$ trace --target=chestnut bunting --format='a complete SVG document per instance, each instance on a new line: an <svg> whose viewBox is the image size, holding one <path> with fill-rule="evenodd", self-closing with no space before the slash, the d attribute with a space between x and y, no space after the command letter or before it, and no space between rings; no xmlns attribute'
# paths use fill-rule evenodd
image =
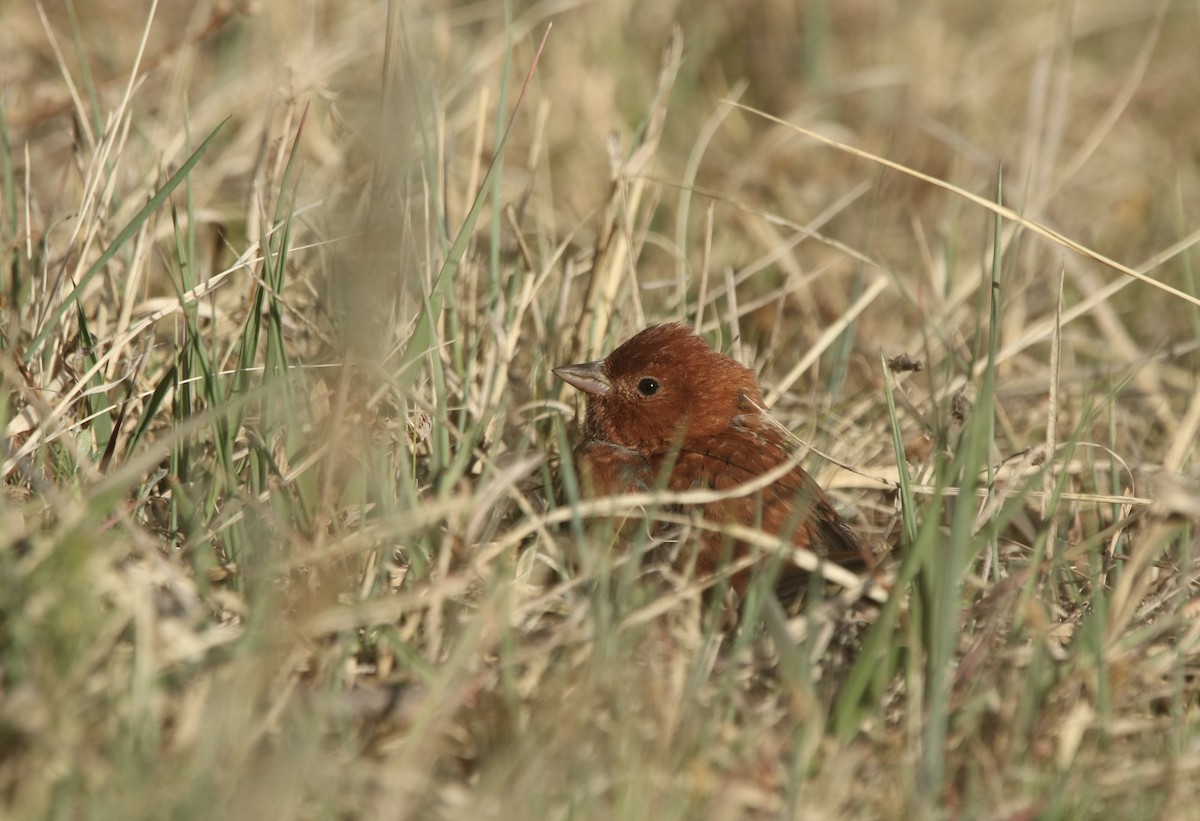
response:
<svg viewBox="0 0 1200 821"><path fill-rule="evenodd" d="M715 351L683 324L665 324L648 327L616 348L603 360L554 368L554 374L587 395L583 439L573 451L583 493L591 497L652 490L658 486L674 492L697 489L732 490L795 458L787 433L764 412L761 392L754 371ZM809 474L796 464L762 490L700 505L703 518L716 524L733 523L752 526L839 563L862 565L870 554ZM718 570L723 562L742 557L756 548L707 529L699 538L695 570L702 575ZM790 562L783 561L775 589L780 598L789 598L805 585L806 575ZM742 597L754 569L740 572L731 578L731 587Z"/></svg>

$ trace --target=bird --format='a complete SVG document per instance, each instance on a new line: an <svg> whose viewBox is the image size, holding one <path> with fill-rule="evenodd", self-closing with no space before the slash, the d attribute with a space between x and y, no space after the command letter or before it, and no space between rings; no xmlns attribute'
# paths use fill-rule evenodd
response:
<svg viewBox="0 0 1200 821"><path fill-rule="evenodd" d="M735 524L750 526L842 565L871 565L870 552L815 480L797 464L790 434L767 414L755 371L716 351L688 327L678 322L648 326L611 351L605 359L553 368L553 374L585 395L585 412L581 440L572 451L582 494L590 498L656 490L680 491L703 489L730 491L790 462L791 466L763 489L695 506L704 519L716 525ZM700 535L694 560L696 575L713 574L728 562L741 559L757 548L709 528ZM773 589L777 597L788 603L807 587L809 576L792 562L775 560L780 569ZM767 556L731 576L729 587L742 601L750 581L770 562Z"/></svg>

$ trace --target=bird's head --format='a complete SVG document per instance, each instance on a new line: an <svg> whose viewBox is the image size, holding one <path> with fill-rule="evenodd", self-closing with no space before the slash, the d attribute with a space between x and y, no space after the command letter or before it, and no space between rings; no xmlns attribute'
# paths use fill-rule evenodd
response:
<svg viewBox="0 0 1200 821"><path fill-rule="evenodd" d="M684 440L718 434L728 428L735 417L763 404L754 371L711 349L704 341L681 323L650 326L620 345L603 360L554 368L554 374L586 394L585 436L647 452L661 452Z"/></svg>

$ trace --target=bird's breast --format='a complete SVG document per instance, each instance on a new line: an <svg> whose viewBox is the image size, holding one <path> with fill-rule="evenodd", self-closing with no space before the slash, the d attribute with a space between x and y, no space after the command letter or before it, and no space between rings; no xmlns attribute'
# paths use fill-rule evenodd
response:
<svg viewBox="0 0 1200 821"><path fill-rule="evenodd" d="M593 497L648 491L653 487L654 472L648 459L637 450L597 439L586 439L575 448L574 455L583 493Z"/></svg>

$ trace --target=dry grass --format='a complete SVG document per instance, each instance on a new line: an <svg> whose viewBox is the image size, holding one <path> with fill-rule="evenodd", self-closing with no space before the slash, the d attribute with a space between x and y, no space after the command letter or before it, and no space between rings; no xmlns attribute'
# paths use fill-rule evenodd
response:
<svg viewBox="0 0 1200 821"><path fill-rule="evenodd" d="M1200 129L1192 87L1200 14L1188 4L1066 3L561 3L504 5L214 3L6 6L0 13L3 458L0 540L0 797L6 817L989 817L1200 817L1200 475L1196 215L1200 210ZM806 462L863 533L888 553L888 602L869 604L830 590L787 625L759 599L736 631L703 605L701 579L648 584L603 535L612 504L575 505L556 468L575 431L576 399L550 378L550 366L604 350L648 322L682 318L761 373L777 416L825 458ZM889 372L882 361L904 352L924 367ZM804 136L808 131L888 163Z"/></svg>

